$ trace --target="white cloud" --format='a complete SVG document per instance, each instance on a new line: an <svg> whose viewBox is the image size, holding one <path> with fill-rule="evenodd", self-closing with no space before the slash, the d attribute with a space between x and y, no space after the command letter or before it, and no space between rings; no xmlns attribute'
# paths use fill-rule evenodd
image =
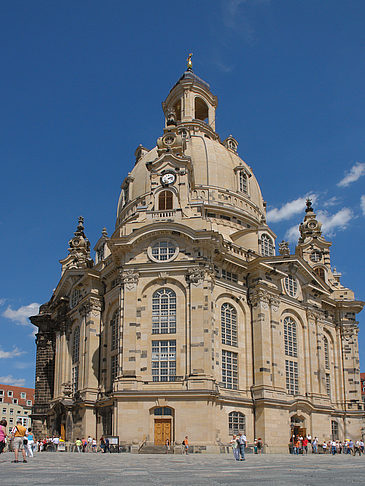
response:
<svg viewBox="0 0 365 486"><path fill-rule="evenodd" d="M337 186L342 187L346 187L350 185L352 183L357 181L361 176L365 175L365 163L356 162L355 165L352 166L350 170L344 177L337 185Z"/></svg>
<svg viewBox="0 0 365 486"><path fill-rule="evenodd" d="M28 318L33 315L38 314L40 304L36 303L31 303L30 305L22 306L17 309L12 309L10 305L1 315L19 324L24 325L31 325Z"/></svg>
<svg viewBox="0 0 365 486"><path fill-rule="evenodd" d="M8 376L0 376L0 383L5 384L16 386L24 386L25 382L25 379L23 378L19 379L15 378L11 375L6 375Z"/></svg>
<svg viewBox="0 0 365 486"><path fill-rule="evenodd" d="M363 215L365 216L365 195L362 195L360 199L360 204Z"/></svg>
<svg viewBox="0 0 365 486"><path fill-rule="evenodd" d="M19 350L17 347L14 347L13 350L9 351L3 351L0 347L0 359L4 359L17 357L25 353L24 352L24 351Z"/></svg>
<svg viewBox="0 0 365 486"><path fill-rule="evenodd" d="M338 212L331 215L326 211L319 211L316 219L322 223L322 233L328 236L333 236L336 230L345 230L353 217L354 217L353 211L349 208L345 207L338 211ZM287 230L285 234L285 238L290 242L297 242L300 235L299 230L299 225L294 225Z"/></svg>
<svg viewBox="0 0 365 486"><path fill-rule="evenodd" d="M349 208L344 207L336 213L330 216L326 211L318 211L318 219L322 224L322 231L327 235L333 235L336 229L342 230L346 229L349 223L354 216L353 211Z"/></svg>
<svg viewBox="0 0 365 486"><path fill-rule="evenodd" d="M294 215L300 213L304 213L306 205L306 199L309 198L314 202L316 201L317 197L315 194L310 194L285 203L280 209L276 208L270 209L267 213L267 220L274 223L277 222L290 219Z"/></svg>
<svg viewBox="0 0 365 486"><path fill-rule="evenodd" d="M7 299L1 298L0 299L0 306L3 306L5 304L6 300Z"/></svg>
<svg viewBox="0 0 365 486"><path fill-rule="evenodd" d="M323 202L323 206L326 207L331 207L336 205L340 203L341 201L340 197L334 196Z"/></svg>
<svg viewBox="0 0 365 486"><path fill-rule="evenodd" d="M285 239L293 243L294 241L296 244L300 235L299 230L299 225L297 224L288 229L285 235Z"/></svg>

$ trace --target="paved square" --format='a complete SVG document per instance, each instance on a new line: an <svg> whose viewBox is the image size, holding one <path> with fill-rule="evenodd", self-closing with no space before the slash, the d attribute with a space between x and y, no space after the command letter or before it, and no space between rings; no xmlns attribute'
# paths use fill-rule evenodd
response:
<svg viewBox="0 0 365 486"><path fill-rule="evenodd" d="M299 456L283 455L248 455L245 462L235 462L232 455L209 455L193 454L188 456L174 455L155 455L59 453L39 453L26 464L12 464L13 454L5 453L0 456L1 483L8 486L15 485L31 485L50 484L87 486L96 485L127 485L196 486L203 485L220 486L241 484L245 486L262 484L279 486L296 484L316 486L320 484L333 485L365 484L365 457L318 455Z"/></svg>

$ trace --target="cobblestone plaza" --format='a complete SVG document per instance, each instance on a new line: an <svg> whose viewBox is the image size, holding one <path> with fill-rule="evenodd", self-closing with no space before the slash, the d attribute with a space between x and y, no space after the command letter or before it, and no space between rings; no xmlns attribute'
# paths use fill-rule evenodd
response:
<svg viewBox="0 0 365 486"><path fill-rule="evenodd" d="M353 484L364 485L365 465L365 457L321 455L298 456L269 454L265 455L248 455L245 462L234 462L232 455L214 455L194 454L186 456L174 455L91 454L63 453L39 453L26 464L12 464L13 454L7 452L0 457L2 484L10 485L37 485L47 483L70 485L101 485L105 484L138 485L144 484L165 486L176 485L187 485L192 486L205 485L218 486L240 484L251 485L264 484L277 486L298 483L305 485L329 484L334 485Z"/></svg>

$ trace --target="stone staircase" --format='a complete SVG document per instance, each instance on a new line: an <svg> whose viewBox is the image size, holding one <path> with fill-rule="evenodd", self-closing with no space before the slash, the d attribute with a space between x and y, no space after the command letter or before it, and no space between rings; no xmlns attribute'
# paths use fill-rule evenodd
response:
<svg viewBox="0 0 365 486"><path fill-rule="evenodd" d="M161 446L145 444L146 445L143 445L139 451L139 454L166 454L166 450L165 446L161 445ZM172 453L172 451L169 452Z"/></svg>

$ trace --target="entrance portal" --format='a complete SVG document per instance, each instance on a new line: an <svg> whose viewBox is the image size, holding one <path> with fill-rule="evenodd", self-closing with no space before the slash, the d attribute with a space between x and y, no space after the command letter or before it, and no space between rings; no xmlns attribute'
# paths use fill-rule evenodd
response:
<svg viewBox="0 0 365 486"><path fill-rule="evenodd" d="M154 444L157 445L165 445L165 443L167 439L171 442L171 419L163 419L157 418L155 419L154 430Z"/></svg>

